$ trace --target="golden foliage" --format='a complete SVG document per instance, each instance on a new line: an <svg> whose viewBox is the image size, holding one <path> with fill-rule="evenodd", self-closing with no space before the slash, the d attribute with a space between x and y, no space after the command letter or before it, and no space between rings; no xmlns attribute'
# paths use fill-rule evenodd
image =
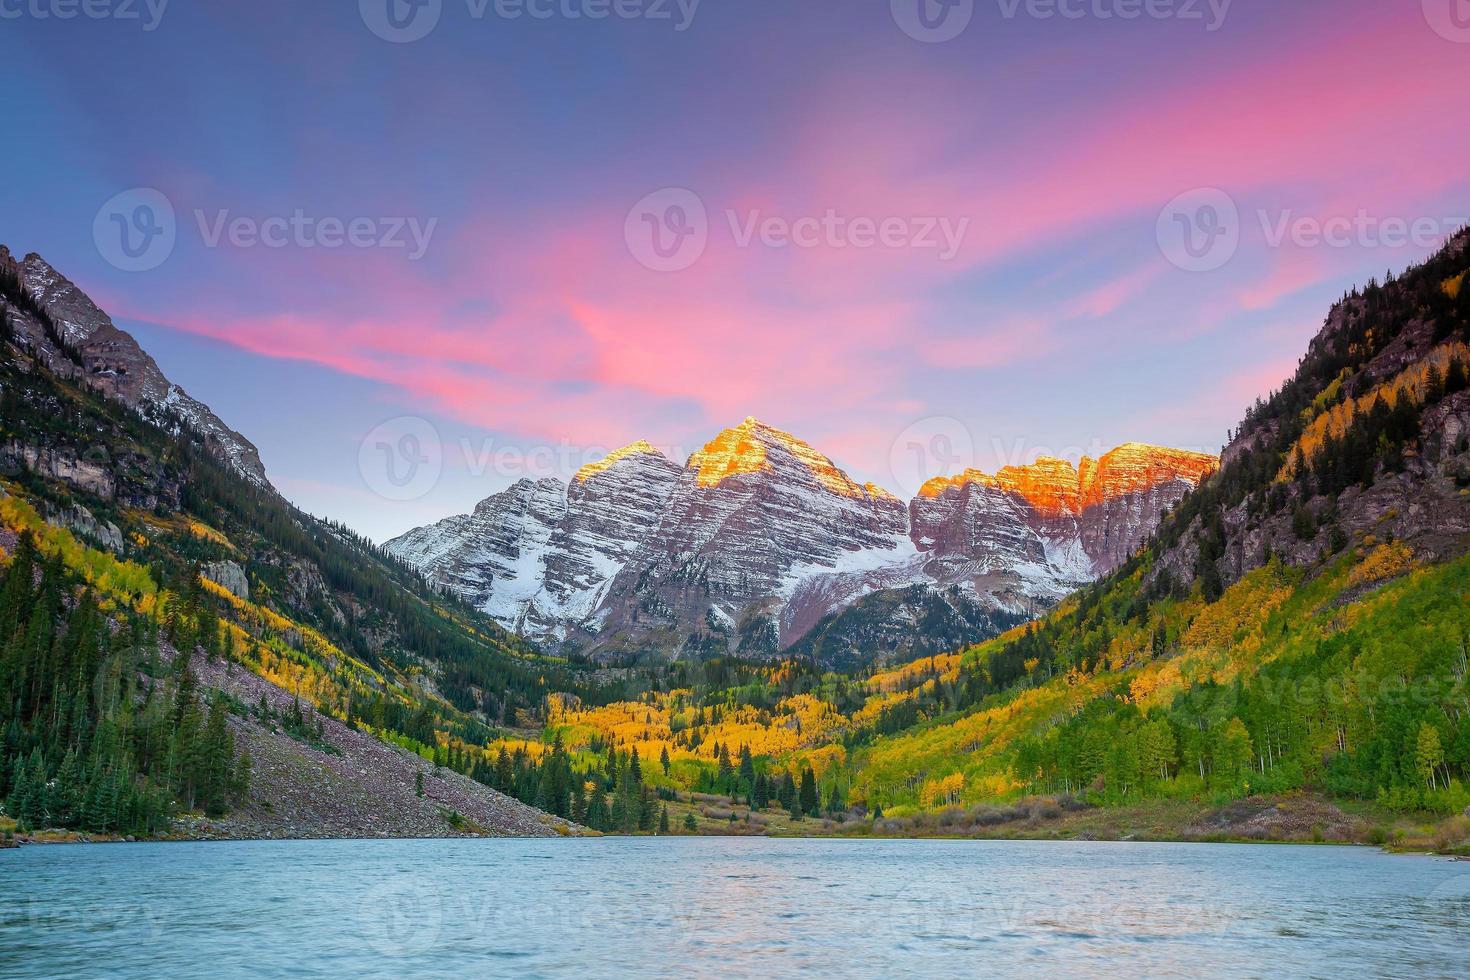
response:
<svg viewBox="0 0 1470 980"><path fill-rule="evenodd" d="M957 678L962 658L959 654L941 654L899 666L889 670L874 673L868 681L870 689L877 692L889 693L908 690L918 683L931 677L938 677L941 681L951 682Z"/></svg>
<svg viewBox="0 0 1470 980"><path fill-rule="evenodd" d="M1423 401L1431 365L1443 376L1453 360L1470 365L1470 347L1461 342L1453 342L1437 348L1425 357L1404 369L1392 379L1377 386L1358 398L1344 401L1323 411L1309 423L1291 451L1287 453L1286 462L1278 475L1278 480L1284 481L1292 479L1304 463L1309 463L1325 444L1328 438L1341 438L1351 426L1355 416L1369 411L1379 398L1389 407L1396 406L1400 398L1406 397L1417 403Z"/></svg>
<svg viewBox="0 0 1470 980"><path fill-rule="evenodd" d="M1219 600L1201 610L1182 638L1185 649L1218 649L1233 645L1248 632L1259 625L1290 596L1290 587L1279 565L1273 564L1254 570L1228 589Z"/></svg>
<svg viewBox="0 0 1470 980"><path fill-rule="evenodd" d="M941 778L927 781L922 787L919 796L921 805L928 810L938 806L953 805L960 801L965 785L965 777L963 773L954 773Z"/></svg>
<svg viewBox="0 0 1470 980"><path fill-rule="evenodd" d="M1349 585L1356 586L1379 582L1404 574L1414 567L1413 552L1401 542L1380 545L1368 554L1361 563L1354 567L1348 579Z"/></svg>

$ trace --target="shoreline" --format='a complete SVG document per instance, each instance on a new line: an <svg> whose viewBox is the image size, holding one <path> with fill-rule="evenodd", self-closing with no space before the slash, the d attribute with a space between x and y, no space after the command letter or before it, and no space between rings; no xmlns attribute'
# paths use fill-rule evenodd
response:
<svg viewBox="0 0 1470 980"><path fill-rule="evenodd" d="M695 794L678 796L665 805L670 825L679 828L692 818L693 830L663 834L599 832L545 813L521 826L540 833L500 832L472 823L446 833L393 833L393 827L364 828L319 826L309 829L292 820L272 829L239 814L210 819L196 813L176 816L167 832L151 837L89 833L50 828L21 833L12 818L0 816L0 847L157 842L360 840L548 839L582 837L761 837L773 839L974 840L1262 844L1326 844L1376 847L1390 853L1423 853L1470 860L1470 814L1396 813L1364 801L1335 801L1309 792L1248 797L1213 806L1197 800L1155 800L1120 806L1075 805L1063 808L1047 797L877 819L857 814L796 819L777 807L753 812L733 801Z"/></svg>

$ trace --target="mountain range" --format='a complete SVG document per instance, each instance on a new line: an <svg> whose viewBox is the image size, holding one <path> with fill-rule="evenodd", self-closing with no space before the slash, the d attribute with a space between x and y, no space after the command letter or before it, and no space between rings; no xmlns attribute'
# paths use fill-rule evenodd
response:
<svg viewBox="0 0 1470 980"><path fill-rule="evenodd" d="M1131 443L1075 466L1059 459L932 480L909 503L851 478L804 441L750 418L679 464L638 442L561 481L524 481L449 519L377 549L345 528L302 514L272 490L250 444L171 382L139 346L41 258L0 259L0 501L0 785L8 822L110 833L195 832L193 770L155 752L157 739L196 748L206 709L255 763L247 789L213 784L204 833L247 836L573 833L565 818L606 830L652 829L659 799L700 831L760 830L776 799L795 819L821 802L831 833L883 811L883 833L988 833L993 802L1046 793L1079 807L1182 802L1189 835L1375 840L1364 820L1447 815L1439 847L1463 850L1470 721L1463 696L1470 629L1470 231L1421 264L1342 298L1285 386L1249 409L1221 458ZM527 645L507 625L559 650L639 667L607 671ZM745 797L756 822L704 807L711 793ZM230 741L210 735L203 757L229 760ZM1327 796L1370 808L1360 820L1325 802ZM1049 822L1062 805L1015 810ZM935 809L973 824L924 822ZM689 658L745 655L691 669ZM910 660L891 670L832 671Z"/></svg>
<svg viewBox="0 0 1470 980"><path fill-rule="evenodd" d="M384 544L384 549L524 636L604 661L647 655L668 658L726 655L768 659L794 651L830 665L906 659L990 637L1045 610L1072 591L1119 566L1144 542L1165 513L1219 465L1215 456L1134 443L1077 464L1044 456L1032 464L931 480L907 503L873 484L859 484L810 444L752 417L720 434L681 465L642 440L583 468L567 484L556 479L524 480L482 501L473 512L410 531Z"/></svg>

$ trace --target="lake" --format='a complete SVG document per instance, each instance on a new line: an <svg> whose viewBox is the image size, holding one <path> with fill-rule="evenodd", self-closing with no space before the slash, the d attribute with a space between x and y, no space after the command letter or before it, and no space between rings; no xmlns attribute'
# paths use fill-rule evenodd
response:
<svg viewBox="0 0 1470 980"><path fill-rule="evenodd" d="M467 976L563 977L639 975L774 977L802 973L853 976L1101 975L1258 976L1470 976L1470 863L1344 847L1123 843L606 838L602 839L164 843L30 847L0 853L0 977Z"/></svg>

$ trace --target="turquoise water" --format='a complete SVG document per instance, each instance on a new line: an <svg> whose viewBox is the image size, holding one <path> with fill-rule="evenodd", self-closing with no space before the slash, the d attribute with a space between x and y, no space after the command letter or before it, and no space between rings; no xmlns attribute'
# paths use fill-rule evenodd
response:
<svg viewBox="0 0 1470 980"><path fill-rule="evenodd" d="M0 854L0 977L419 977L786 976L800 973L848 976L1142 975L1214 976L1470 976L1470 864L1356 848L1118 843L613 838L580 840L256 842L29 847Z"/></svg>

